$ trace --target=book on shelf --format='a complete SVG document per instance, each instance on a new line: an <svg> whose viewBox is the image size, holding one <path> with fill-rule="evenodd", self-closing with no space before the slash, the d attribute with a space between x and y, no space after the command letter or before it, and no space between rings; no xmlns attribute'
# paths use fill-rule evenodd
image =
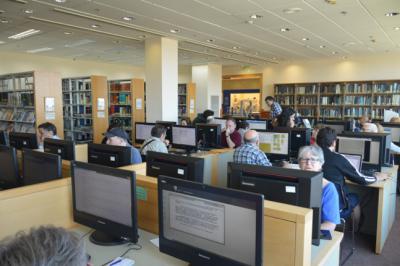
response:
<svg viewBox="0 0 400 266"><path fill-rule="evenodd" d="M275 86L275 95L280 94L293 94L294 92L294 86L292 85L279 85Z"/></svg>
<svg viewBox="0 0 400 266"><path fill-rule="evenodd" d="M390 83L377 83L373 85L374 92L379 93L400 93L400 86L398 82L394 82Z"/></svg>
<svg viewBox="0 0 400 266"><path fill-rule="evenodd" d="M314 85L310 85L298 86L296 88L296 93L299 94L316 94L317 92L317 86L315 83Z"/></svg>

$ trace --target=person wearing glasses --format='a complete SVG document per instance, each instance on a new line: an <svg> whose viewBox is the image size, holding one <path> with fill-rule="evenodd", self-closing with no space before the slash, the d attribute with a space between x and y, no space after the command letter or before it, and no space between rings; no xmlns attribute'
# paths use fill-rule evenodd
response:
<svg viewBox="0 0 400 266"><path fill-rule="evenodd" d="M40 226L42 227L31 229L29 233L21 232L17 233L14 238L6 238L0 242L0 265L5 266L12 266L16 265L21 266L39 265L44 266L51 266L55 265L60 266L67 266L71 265L78 266L92 266L90 260L90 256L86 253L83 240L78 235L63 228L51 226Z"/></svg>
<svg viewBox="0 0 400 266"><path fill-rule="evenodd" d="M324 178L322 180L321 210L321 230L327 230L332 231L335 229L336 225L341 223L340 218L339 203L339 199L337 191L335 185L331 182ZM298 154L299 166L301 170L318 172L322 172L322 166L324 163L324 156L323 152L321 148L315 145L301 147Z"/></svg>

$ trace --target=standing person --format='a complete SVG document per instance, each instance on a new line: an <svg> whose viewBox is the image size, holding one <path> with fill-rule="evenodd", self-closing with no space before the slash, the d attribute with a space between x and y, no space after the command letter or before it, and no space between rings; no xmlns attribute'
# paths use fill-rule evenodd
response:
<svg viewBox="0 0 400 266"><path fill-rule="evenodd" d="M167 129L162 125L157 124L152 128L151 133L151 137L146 140L145 141L142 145L140 149L140 153L143 155L147 155L147 151L151 151L164 153L168 153L168 151L167 147L169 143L169 141L165 139L167 131Z"/></svg>
<svg viewBox="0 0 400 266"><path fill-rule="evenodd" d="M266 104L270 107L271 111L271 115L272 119L274 119L278 117L282 112L282 108L279 103L275 102L275 101L274 97L270 96L267 96L265 99Z"/></svg>
<svg viewBox="0 0 400 266"><path fill-rule="evenodd" d="M135 148L129 144L129 137L127 133L123 129L119 127L114 127L116 128L113 128L109 131L103 134L107 137L107 141L106 144L108 145L123 146L130 147L131 149L131 163L134 164L141 163L142 161L139 151Z"/></svg>
<svg viewBox="0 0 400 266"><path fill-rule="evenodd" d="M221 133L221 145L224 147L232 148L236 148L240 146L241 144L241 137L240 133L236 130L236 123L235 119L231 118L227 118L225 130Z"/></svg>
<svg viewBox="0 0 400 266"><path fill-rule="evenodd" d="M258 133L254 130L248 130L244 135L244 144L234 150L233 161L236 163L245 164L249 164L267 166L272 166L268 159L265 153L259 149L259 137Z"/></svg>
<svg viewBox="0 0 400 266"><path fill-rule="evenodd" d="M198 114L198 115L193 121L193 126L194 126L198 123L207 123L208 121L213 120L214 116L214 111L207 109L202 114Z"/></svg>
<svg viewBox="0 0 400 266"><path fill-rule="evenodd" d="M49 122L47 122L40 124L38 127L38 143L39 149L43 149L44 139L47 138L56 139L60 139L58 135L57 134L57 129L55 125Z"/></svg>

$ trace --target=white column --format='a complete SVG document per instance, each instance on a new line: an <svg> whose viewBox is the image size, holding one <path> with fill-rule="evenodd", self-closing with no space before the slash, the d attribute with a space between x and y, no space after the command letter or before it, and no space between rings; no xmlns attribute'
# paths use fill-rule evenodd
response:
<svg viewBox="0 0 400 266"><path fill-rule="evenodd" d="M158 38L146 39L145 46L145 70L146 92L146 122L155 122L156 120L171 121L178 121L178 41L168 38L160 37Z"/></svg>
<svg viewBox="0 0 400 266"><path fill-rule="evenodd" d="M222 66L215 64L207 64L209 65L193 66L192 69L192 82L196 83L196 104L197 108L195 112L200 113L207 109L211 109L215 112L215 116L219 116L219 114L222 102Z"/></svg>

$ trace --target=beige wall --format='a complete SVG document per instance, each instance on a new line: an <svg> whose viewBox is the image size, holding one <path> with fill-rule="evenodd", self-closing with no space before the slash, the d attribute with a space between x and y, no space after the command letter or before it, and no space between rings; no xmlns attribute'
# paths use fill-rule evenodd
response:
<svg viewBox="0 0 400 266"><path fill-rule="evenodd" d="M192 66L190 65L179 65L178 68L178 83L181 84L181 83L186 84L192 82Z"/></svg>
<svg viewBox="0 0 400 266"><path fill-rule="evenodd" d="M275 65L270 64L263 67L223 67L223 75L236 74L263 73L263 97L269 95L273 95L273 84L278 83L311 82L342 81L372 80L391 79L400 79L400 53L394 53L390 54L386 54L358 57L354 57L345 60L336 58L332 58L315 60L300 61L296 62L282 63ZM263 108L266 108L265 103L263 103Z"/></svg>
<svg viewBox="0 0 400 266"><path fill-rule="evenodd" d="M33 55L25 53L0 53L0 74L15 73L36 70L40 70L56 72L60 73L62 78L96 75L102 75L110 79L144 78L144 67L136 67L129 65L113 64L90 61L86 61L67 59L37 55Z"/></svg>

